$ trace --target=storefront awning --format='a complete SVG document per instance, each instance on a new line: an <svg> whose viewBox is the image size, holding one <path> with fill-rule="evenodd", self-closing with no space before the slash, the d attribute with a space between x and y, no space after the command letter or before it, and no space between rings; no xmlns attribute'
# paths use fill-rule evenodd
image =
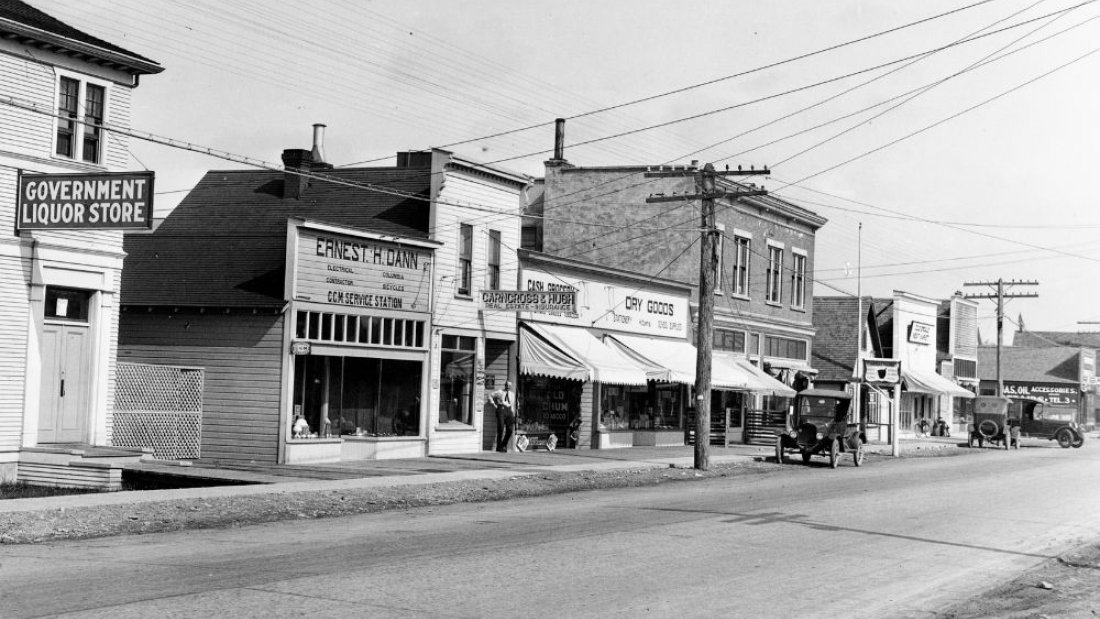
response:
<svg viewBox="0 0 1100 619"><path fill-rule="evenodd" d="M591 373L590 369L577 359L553 345L527 329L521 328L519 342L519 369L521 374L559 378L582 381L588 381Z"/></svg>
<svg viewBox="0 0 1100 619"><path fill-rule="evenodd" d="M646 377L650 380L693 385L695 380L696 362L696 348L686 341L664 338L652 338L615 334L606 336L604 341L621 352L644 369Z"/></svg>
<svg viewBox="0 0 1100 619"><path fill-rule="evenodd" d="M763 394L784 397L794 397L797 393L795 390L769 375L769 374L752 363L746 358L742 357L738 357L734 360L749 373L750 373L757 382L751 390Z"/></svg>
<svg viewBox="0 0 1100 619"><path fill-rule="evenodd" d="M542 368L543 374L568 378L576 377L578 368L583 368L586 376L579 380L589 380L606 384L623 385L646 385L646 373L641 367L615 350L609 347L583 328L533 323L524 323L521 333L521 344L525 336L531 340L537 340L542 344L548 343L574 361L568 368L557 367L558 374L550 374L546 364L547 354L543 354ZM524 363L521 356L521 371L523 371ZM521 345L521 355L525 352ZM567 372L569 376L559 376ZM532 338L532 332L538 336ZM539 372L526 372L534 374Z"/></svg>
<svg viewBox="0 0 1100 619"><path fill-rule="evenodd" d="M902 372L903 384L908 391L913 392L967 398L976 397L973 393L961 387L952 381L935 373L903 368Z"/></svg>

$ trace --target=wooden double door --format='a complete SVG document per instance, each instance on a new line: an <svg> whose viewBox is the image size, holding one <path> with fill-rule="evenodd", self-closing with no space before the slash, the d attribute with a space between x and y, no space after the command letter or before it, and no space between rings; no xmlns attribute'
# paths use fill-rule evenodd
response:
<svg viewBox="0 0 1100 619"><path fill-rule="evenodd" d="M88 325L80 324L47 324L43 328L41 343L41 357L42 361L38 437L38 443L75 443L88 441L88 425L92 410L91 393L91 337Z"/></svg>

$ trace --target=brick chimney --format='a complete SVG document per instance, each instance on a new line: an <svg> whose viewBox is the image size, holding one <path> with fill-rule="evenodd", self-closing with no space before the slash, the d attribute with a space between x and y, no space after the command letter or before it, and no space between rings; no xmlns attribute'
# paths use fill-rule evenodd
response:
<svg viewBox="0 0 1100 619"><path fill-rule="evenodd" d="M290 171L300 171L307 172L311 171L313 159L311 150L303 149L285 149L282 154L282 160L284 164L284 190L283 195L284 199L300 199L309 183L309 179L299 174L294 174Z"/></svg>

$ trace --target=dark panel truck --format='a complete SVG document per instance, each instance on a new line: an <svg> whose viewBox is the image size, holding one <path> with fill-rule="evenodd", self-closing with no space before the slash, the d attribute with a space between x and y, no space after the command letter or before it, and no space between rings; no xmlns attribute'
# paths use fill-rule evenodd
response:
<svg viewBox="0 0 1100 619"><path fill-rule="evenodd" d="M1075 420L1076 408L1057 407L1035 399L988 396L978 396L972 417L968 419L968 445L982 447L987 443L1007 449L1014 447L1019 448L1021 437L1043 438L1056 441L1061 448L1082 447L1084 440L1084 431Z"/></svg>

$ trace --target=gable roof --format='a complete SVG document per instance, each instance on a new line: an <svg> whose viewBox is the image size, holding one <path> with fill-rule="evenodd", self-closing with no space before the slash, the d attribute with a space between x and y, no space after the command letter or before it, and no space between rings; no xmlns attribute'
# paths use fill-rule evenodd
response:
<svg viewBox="0 0 1100 619"><path fill-rule="evenodd" d="M151 74L163 71L162 67L154 61L77 29L19 0L0 0L0 34L29 43L35 43L52 47L57 51L66 52L110 66L115 66L133 74Z"/></svg>
<svg viewBox="0 0 1100 619"><path fill-rule="evenodd" d="M352 227L387 235L417 239L428 239L430 168L363 168L327 170L324 175L356 183L380 186L424 198L408 198L354 186L312 180L300 199L283 199L284 173L276 171L209 171L172 213L151 233L127 234L124 239L125 258L119 302L125 305L212 307L279 307L284 301L285 256L288 218L296 218Z"/></svg>
<svg viewBox="0 0 1100 619"><path fill-rule="evenodd" d="M1013 346L1037 348L1063 346L1094 348L1100 349L1100 333L1088 333L1045 331L1018 331L1013 334Z"/></svg>
<svg viewBox="0 0 1100 619"><path fill-rule="evenodd" d="M1027 348L1012 346L1002 348L1002 380L1038 383L1054 383L1079 384L1079 348L1071 347L1057 347ZM997 371L996 346L979 346L977 361L978 379L995 381Z"/></svg>
<svg viewBox="0 0 1100 619"><path fill-rule="evenodd" d="M853 297L819 297L815 296L813 300L813 324L816 331L813 341L811 360L811 366L819 372L814 380L828 382L844 382L852 377L858 349L856 314L858 310L857 299Z"/></svg>

